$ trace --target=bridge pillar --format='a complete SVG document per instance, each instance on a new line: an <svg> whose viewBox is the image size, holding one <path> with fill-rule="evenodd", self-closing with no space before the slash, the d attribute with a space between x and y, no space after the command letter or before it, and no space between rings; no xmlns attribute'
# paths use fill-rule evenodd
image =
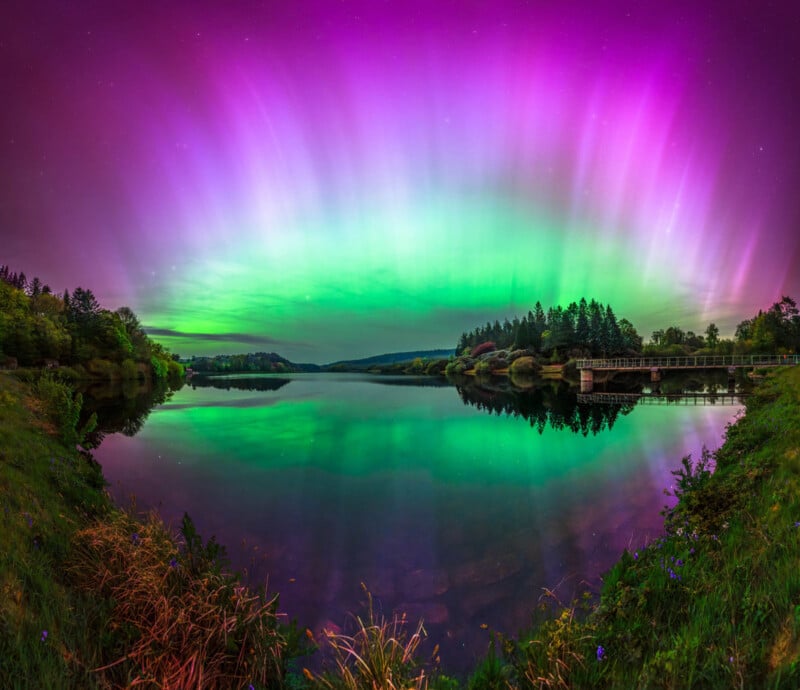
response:
<svg viewBox="0 0 800 690"><path fill-rule="evenodd" d="M661 381L661 370L657 367L653 367L650 369L651 381L653 383L657 383Z"/></svg>
<svg viewBox="0 0 800 690"><path fill-rule="evenodd" d="M593 389L593 370L584 368L580 370L580 387L581 393L591 393Z"/></svg>

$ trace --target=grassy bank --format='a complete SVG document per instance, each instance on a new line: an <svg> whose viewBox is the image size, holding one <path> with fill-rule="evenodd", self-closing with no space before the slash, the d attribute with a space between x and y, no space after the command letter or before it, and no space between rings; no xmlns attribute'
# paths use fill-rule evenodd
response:
<svg viewBox="0 0 800 690"><path fill-rule="evenodd" d="M498 680L493 687L677 688L796 688L800 683L800 466L800 369L794 368L769 377L748 400L746 415L728 429L726 442L718 452L684 463L676 472L678 505L666 518L666 535L660 541L632 554L626 553L604 578L600 603L586 616L569 606L532 634L517 640L501 640L502 654L490 666Z"/></svg>
<svg viewBox="0 0 800 690"><path fill-rule="evenodd" d="M236 577L228 574L218 545L201 541L188 520L174 536L156 518L136 519L113 508L102 491L100 469L73 447L81 434L63 389L47 385L36 389L0 374L0 687L182 687L399 689L558 688L795 688L800 680L800 367L770 375L747 402L747 414L729 428L726 443L716 454L685 461L675 475L680 501L667 517L665 538L637 552L624 555L606 576L598 604L562 606L533 631L513 638L498 635L492 652L467 680L457 681L440 675L431 661L437 650L426 650L422 628L376 617L371 608L345 634L331 633L320 642L328 664L320 674L292 665L307 639L278 615L277 601L241 587Z"/></svg>
<svg viewBox="0 0 800 690"><path fill-rule="evenodd" d="M300 635L277 616L277 601L247 589L225 569L224 551L212 540L204 544L187 518L179 535L171 534L157 518L135 519L113 507L105 494L101 471L88 455L75 449L83 431L77 428L79 399L68 386L48 378L30 386L0 373L0 688L210 687L285 688L289 661L299 650Z"/></svg>

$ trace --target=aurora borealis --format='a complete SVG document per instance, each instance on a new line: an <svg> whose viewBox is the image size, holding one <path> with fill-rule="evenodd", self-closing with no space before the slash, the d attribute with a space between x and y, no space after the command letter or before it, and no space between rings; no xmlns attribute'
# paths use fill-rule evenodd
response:
<svg viewBox="0 0 800 690"><path fill-rule="evenodd" d="M53 1L3 4L0 21L0 262L41 277L56 290L90 287L106 307L131 306L156 338L183 355L272 350L296 361L324 362L391 351L453 346L463 329L526 311L534 301L565 303L587 295L611 304L645 335L672 322L700 332L713 319L728 336L737 322L787 294L800 297L800 136L800 10L793 2L570 2L273 2L65 3Z"/></svg>

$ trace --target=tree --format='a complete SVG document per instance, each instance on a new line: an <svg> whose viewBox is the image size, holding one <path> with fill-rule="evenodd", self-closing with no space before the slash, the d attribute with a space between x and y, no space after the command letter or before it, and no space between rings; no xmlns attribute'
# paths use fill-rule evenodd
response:
<svg viewBox="0 0 800 690"><path fill-rule="evenodd" d="M622 318L619 322L619 327L621 335L623 349L627 351L641 352L642 348L643 339L638 333L633 325L629 320Z"/></svg>
<svg viewBox="0 0 800 690"><path fill-rule="evenodd" d="M662 345L680 345L684 344L686 336L685 332L677 326L670 326L665 330Z"/></svg>
<svg viewBox="0 0 800 690"><path fill-rule="evenodd" d="M610 305L606 306L605 323L605 331L608 354L618 354L624 349L621 331L615 315Z"/></svg>
<svg viewBox="0 0 800 690"><path fill-rule="evenodd" d="M578 305L578 309L575 328L575 336L578 346L586 349L590 348L590 328L588 314L588 306L586 300L582 297Z"/></svg>
<svg viewBox="0 0 800 690"><path fill-rule="evenodd" d="M719 341L719 330L715 323L711 322L705 331L706 340L706 344L712 351L716 350L717 345Z"/></svg>

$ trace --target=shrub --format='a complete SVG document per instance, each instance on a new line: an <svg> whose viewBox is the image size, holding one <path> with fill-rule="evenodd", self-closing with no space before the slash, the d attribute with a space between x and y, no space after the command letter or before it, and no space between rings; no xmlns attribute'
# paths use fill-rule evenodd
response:
<svg viewBox="0 0 800 690"><path fill-rule="evenodd" d="M538 366L534 358L530 356L522 356L515 359L510 366L510 372L513 374L533 374L537 372Z"/></svg>
<svg viewBox="0 0 800 690"><path fill-rule="evenodd" d="M439 375L443 374L448 364L448 360L440 359L431 361L426 367L425 372L428 375Z"/></svg>
<svg viewBox="0 0 800 690"><path fill-rule="evenodd" d="M476 374L480 375L483 374L490 374L492 370L489 360L483 360L478 362L477 362L474 368Z"/></svg>
<svg viewBox="0 0 800 690"><path fill-rule="evenodd" d="M44 406L45 412L55 427L59 437L66 445L73 446L83 442L85 435L93 431L97 423L97 417L94 413L79 431L77 427L83 402L82 394L78 393L74 394L71 388L65 383L45 374L35 385L34 391Z"/></svg>
<svg viewBox="0 0 800 690"><path fill-rule="evenodd" d="M479 355L493 351L496 349L496 344L491 341L487 341L476 346L472 349L471 354L472 357L478 357Z"/></svg>
<svg viewBox="0 0 800 690"><path fill-rule="evenodd" d="M131 359L126 359L122 362L121 369L121 373L122 379L127 381L132 380L140 379L140 373L136 364L136 362Z"/></svg>
<svg viewBox="0 0 800 690"><path fill-rule="evenodd" d="M92 378L99 378L112 381L118 381L121 377L121 372L119 367L114 363L108 360L100 359L91 359L86 365L87 370Z"/></svg>
<svg viewBox="0 0 800 690"><path fill-rule="evenodd" d="M168 371L168 365L166 361L159 358L155 356L152 356L150 361L152 370L152 374L154 378L158 379L162 379L166 378Z"/></svg>

